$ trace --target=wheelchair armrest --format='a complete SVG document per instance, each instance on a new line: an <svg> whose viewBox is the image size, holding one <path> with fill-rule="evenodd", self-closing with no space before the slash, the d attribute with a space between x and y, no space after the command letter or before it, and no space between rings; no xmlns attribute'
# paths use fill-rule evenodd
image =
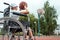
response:
<svg viewBox="0 0 60 40"><path fill-rule="evenodd" d="M13 12L14 15L23 16L27 17L27 15L26 14L22 14L17 12Z"/></svg>

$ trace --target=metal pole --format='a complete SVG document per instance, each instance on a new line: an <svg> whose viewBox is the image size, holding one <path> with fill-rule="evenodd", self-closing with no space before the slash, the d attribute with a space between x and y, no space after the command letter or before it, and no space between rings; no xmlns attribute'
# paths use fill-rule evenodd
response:
<svg viewBox="0 0 60 40"><path fill-rule="evenodd" d="M40 14L38 12L38 36L40 36Z"/></svg>
<svg viewBox="0 0 60 40"><path fill-rule="evenodd" d="M8 40L10 40L10 25L8 28Z"/></svg>
<svg viewBox="0 0 60 40"><path fill-rule="evenodd" d="M28 22L30 22L30 15L28 13Z"/></svg>

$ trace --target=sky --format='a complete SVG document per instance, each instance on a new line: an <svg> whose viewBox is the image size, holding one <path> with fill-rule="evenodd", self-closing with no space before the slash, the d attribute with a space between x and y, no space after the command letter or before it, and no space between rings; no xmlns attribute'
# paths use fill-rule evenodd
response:
<svg viewBox="0 0 60 40"><path fill-rule="evenodd" d="M7 7L9 6L4 5L3 2L5 2L10 3L8 4L14 3L18 5L20 5L18 4L22 1L24 1L28 3L28 8L29 12L34 14L36 18L37 17L38 19L37 15L38 17L37 13L37 9L40 9L38 8L42 9L44 7L44 3L48 0L3 0L0 0L0 11L2 11ZM57 24L60 24L60 0L49 0L47 1L49 1L50 5L50 6L54 6L57 12L58 17L57 22ZM2 12L0 15L0 18L4 17L3 16Z"/></svg>

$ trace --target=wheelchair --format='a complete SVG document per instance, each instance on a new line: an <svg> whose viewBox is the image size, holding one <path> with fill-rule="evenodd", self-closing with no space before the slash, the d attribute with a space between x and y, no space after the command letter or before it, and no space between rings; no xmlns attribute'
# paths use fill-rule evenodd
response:
<svg viewBox="0 0 60 40"><path fill-rule="evenodd" d="M24 23L24 21L23 22L19 21L13 18L11 18L9 16L10 15L10 4L4 2L5 5L8 5L8 7L4 10L4 12L3 11L0 11L0 13L4 13L4 17L3 18L0 18L0 22L1 20L4 20L4 28L8 32L8 38L10 36L10 32L12 32L12 33L21 32L21 31L23 32L23 40L26 40L24 38L25 37L26 28L29 27L27 25L29 25L29 22L26 22ZM16 12L13 12L13 14L18 15L18 16L24 16L27 17L27 15L24 14L20 14L18 13L16 14ZM8 40L10 40L10 38ZM27 24L26 23L27 23ZM26 24L26 25L25 25ZM12 40L12 39L11 40ZM19 39L20 40L20 39Z"/></svg>

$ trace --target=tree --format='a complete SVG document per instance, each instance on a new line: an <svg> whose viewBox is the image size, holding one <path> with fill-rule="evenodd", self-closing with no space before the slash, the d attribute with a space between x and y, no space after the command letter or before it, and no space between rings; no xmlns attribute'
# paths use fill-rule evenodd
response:
<svg viewBox="0 0 60 40"><path fill-rule="evenodd" d="M53 32L57 26L57 20L56 22L57 16L55 8L50 6L48 0L44 5L45 15L44 13L45 18L43 19L42 17L40 21L42 22L40 22L41 24L41 33L45 35L49 35L53 34ZM45 20L45 21L44 22L44 20Z"/></svg>

